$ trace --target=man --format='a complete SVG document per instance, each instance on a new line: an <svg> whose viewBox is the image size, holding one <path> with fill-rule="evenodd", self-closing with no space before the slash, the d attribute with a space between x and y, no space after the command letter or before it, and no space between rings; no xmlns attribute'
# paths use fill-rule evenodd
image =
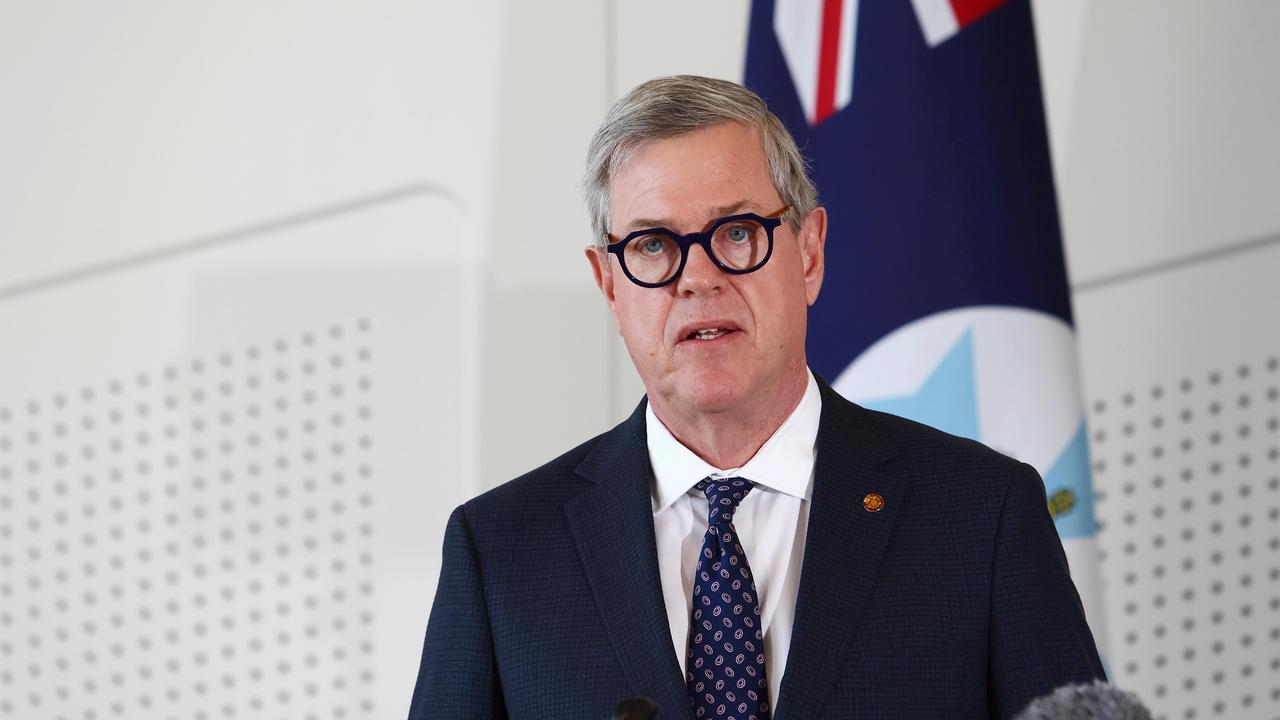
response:
<svg viewBox="0 0 1280 720"><path fill-rule="evenodd" d="M619 700L637 695L654 699L661 718L928 718L1009 717L1054 687L1102 676L1101 666L1034 470L976 443L850 404L810 373L805 360L805 314L821 291L827 219L792 138L757 96L732 82L684 76L645 82L616 103L592 140L584 186L597 241L585 254L648 394L628 420L555 460L457 508L448 525L439 587L430 620L410 718L607 718Z"/></svg>

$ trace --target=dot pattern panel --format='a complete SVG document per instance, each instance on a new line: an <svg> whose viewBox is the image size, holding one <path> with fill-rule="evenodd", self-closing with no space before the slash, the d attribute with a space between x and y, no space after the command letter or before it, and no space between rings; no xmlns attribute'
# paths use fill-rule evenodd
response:
<svg viewBox="0 0 1280 720"><path fill-rule="evenodd" d="M103 380L21 398L0 399L0 718L74 720L260 718L316 719L374 717L373 549L371 323L361 318Z"/></svg>
<svg viewBox="0 0 1280 720"><path fill-rule="evenodd" d="M1199 376L1175 378L1091 402L1089 419L1098 518L1100 556L1111 637L1111 672L1118 685L1135 691L1160 716L1167 718L1280 718L1280 360L1272 357L1206 371Z"/></svg>

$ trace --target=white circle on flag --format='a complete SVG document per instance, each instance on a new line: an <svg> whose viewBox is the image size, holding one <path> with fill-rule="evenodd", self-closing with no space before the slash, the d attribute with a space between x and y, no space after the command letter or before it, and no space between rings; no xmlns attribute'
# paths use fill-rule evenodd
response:
<svg viewBox="0 0 1280 720"><path fill-rule="evenodd" d="M971 383L975 403L976 439L1005 454L1033 465L1043 476L1082 426L1083 410L1075 336L1071 327L1056 317L1030 309L1001 306L977 306L946 311L909 323L880 339L853 362L837 378L832 386L847 399L878 409L883 402L919 397L946 359L971 349ZM950 387L947 392L965 392L965 388Z"/></svg>

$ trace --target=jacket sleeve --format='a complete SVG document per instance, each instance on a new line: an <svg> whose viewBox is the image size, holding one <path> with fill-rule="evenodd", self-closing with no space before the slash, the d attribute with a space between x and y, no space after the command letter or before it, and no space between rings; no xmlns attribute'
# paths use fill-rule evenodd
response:
<svg viewBox="0 0 1280 720"><path fill-rule="evenodd" d="M468 524L464 508L460 506L451 515L445 531L442 566L434 602L429 618L419 672L409 714L409 720L495 720L507 717L502 698L478 559L471 530Z"/></svg>
<svg viewBox="0 0 1280 720"><path fill-rule="evenodd" d="M1035 470L1025 463L1011 480L1004 499L995 542L990 609L990 650L988 678L992 717L1011 718L1033 700L1061 686L1103 678L1105 674L1075 586L1070 577L1067 561L1048 510L1043 482Z"/></svg>

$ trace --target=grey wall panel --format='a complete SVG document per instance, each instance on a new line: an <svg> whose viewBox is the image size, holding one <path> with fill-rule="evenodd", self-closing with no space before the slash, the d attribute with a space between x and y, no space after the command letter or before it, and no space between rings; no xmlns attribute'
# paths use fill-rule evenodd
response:
<svg viewBox="0 0 1280 720"><path fill-rule="evenodd" d="M1214 2L1141 0L1133 2L1090 2L1084 16L1070 108L1056 108L1067 115L1065 153L1055 157L1068 259L1073 279L1079 283L1273 234L1280 228L1280 205L1273 201L1280 183L1280 138L1274 130L1280 118L1280 86L1274 80L1280 24L1280 4L1244 1Z"/></svg>
<svg viewBox="0 0 1280 720"><path fill-rule="evenodd" d="M0 121L0 192L5 208L0 215L0 286L41 277L78 266L162 247L173 242L423 179L447 184L470 202L484 196L494 164L491 137L500 120L492 108L497 89L502 4L493 0L452 3L371 1L357 5L298 2L167 5L127 0L107 7L92 2L6 3L0 7L0 91L8 100Z"/></svg>

